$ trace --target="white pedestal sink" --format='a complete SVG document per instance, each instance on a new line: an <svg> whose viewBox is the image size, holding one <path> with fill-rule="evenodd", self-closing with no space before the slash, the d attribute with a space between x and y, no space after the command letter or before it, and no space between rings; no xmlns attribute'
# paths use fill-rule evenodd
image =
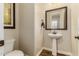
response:
<svg viewBox="0 0 79 59"><path fill-rule="evenodd" d="M57 45L56 40L61 38L62 36L62 34L58 33L56 34L50 33L48 34L49 38L53 39L52 40L52 55L56 56L57 54Z"/></svg>

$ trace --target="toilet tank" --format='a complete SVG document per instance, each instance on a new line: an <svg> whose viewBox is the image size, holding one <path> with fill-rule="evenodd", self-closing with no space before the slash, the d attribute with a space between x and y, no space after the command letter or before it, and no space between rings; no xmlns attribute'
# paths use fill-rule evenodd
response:
<svg viewBox="0 0 79 59"><path fill-rule="evenodd" d="M8 39L10 40L5 40L4 49L4 54L11 52L14 48L14 45L15 39Z"/></svg>

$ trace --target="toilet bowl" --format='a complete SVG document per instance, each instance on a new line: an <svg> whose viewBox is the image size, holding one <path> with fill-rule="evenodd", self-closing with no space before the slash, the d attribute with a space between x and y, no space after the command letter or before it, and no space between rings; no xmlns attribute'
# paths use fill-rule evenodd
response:
<svg viewBox="0 0 79 59"><path fill-rule="evenodd" d="M19 50L14 50L14 45L15 39L10 39L12 40L5 40L4 51L4 55L7 56L24 56L24 55L23 51Z"/></svg>
<svg viewBox="0 0 79 59"><path fill-rule="evenodd" d="M4 55L6 56L24 56L24 53L22 51L18 50L15 50L10 52L6 54Z"/></svg>

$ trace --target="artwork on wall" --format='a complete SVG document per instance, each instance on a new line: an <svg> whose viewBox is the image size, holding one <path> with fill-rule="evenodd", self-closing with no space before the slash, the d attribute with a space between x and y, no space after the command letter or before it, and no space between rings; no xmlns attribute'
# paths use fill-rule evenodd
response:
<svg viewBox="0 0 79 59"><path fill-rule="evenodd" d="M15 29L15 4L13 3L5 3L4 6L4 28L7 29Z"/></svg>

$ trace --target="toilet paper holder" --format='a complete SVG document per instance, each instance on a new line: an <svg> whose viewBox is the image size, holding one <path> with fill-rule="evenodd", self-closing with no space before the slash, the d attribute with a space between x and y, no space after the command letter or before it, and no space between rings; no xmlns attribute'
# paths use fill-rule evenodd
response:
<svg viewBox="0 0 79 59"><path fill-rule="evenodd" d="M75 36L75 38L79 40L79 36Z"/></svg>
<svg viewBox="0 0 79 59"><path fill-rule="evenodd" d="M0 46L3 46L4 44L4 40L0 40Z"/></svg>

